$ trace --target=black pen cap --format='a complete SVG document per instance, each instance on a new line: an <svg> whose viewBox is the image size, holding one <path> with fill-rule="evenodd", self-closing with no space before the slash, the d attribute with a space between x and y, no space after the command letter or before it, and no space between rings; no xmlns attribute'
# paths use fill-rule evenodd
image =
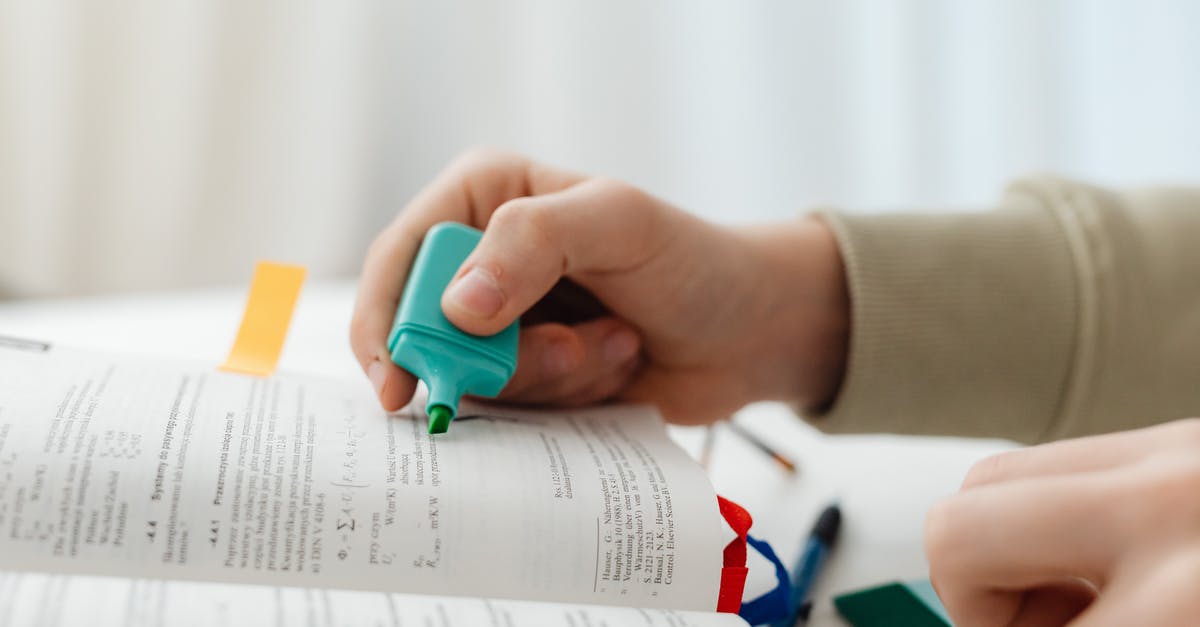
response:
<svg viewBox="0 0 1200 627"><path fill-rule="evenodd" d="M823 511L814 525L811 536L816 538L828 546L833 546L836 541L840 527L841 515L839 507L835 505L831 505Z"/></svg>

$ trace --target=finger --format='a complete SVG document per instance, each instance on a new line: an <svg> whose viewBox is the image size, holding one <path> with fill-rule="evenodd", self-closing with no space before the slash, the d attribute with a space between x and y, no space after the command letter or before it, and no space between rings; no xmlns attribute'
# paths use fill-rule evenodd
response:
<svg viewBox="0 0 1200 627"><path fill-rule="evenodd" d="M964 489L1024 478L1103 470L1135 462L1163 449L1181 445L1193 445L1200 441L1200 419L1183 420L1138 430L1079 438L1010 451L988 457L973 466L966 476L962 485Z"/></svg>
<svg viewBox="0 0 1200 627"><path fill-rule="evenodd" d="M1009 624L1022 627L1059 627L1066 624L1080 614L1096 599L1097 593L1095 589L1085 583L1076 581L1068 581L1061 584L1037 588L1020 594L1020 604L1015 615Z"/></svg>
<svg viewBox="0 0 1200 627"><path fill-rule="evenodd" d="M657 365L642 372L632 384L619 395L622 401L655 404L667 422L683 425L706 425L728 417L744 404L738 399L753 398L747 377L731 376L727 370L712 367L675 369Z"/></svg>
<svg viewBox="0 0 1200 627"><path fill-rule="evenodd" d="M543 297L564 275L575 278L594 273L615 273L637 267L660 251L671 233L665 224L666 207L625 184L592 178L562 191L540 196L519 198L507 202L493 214L481 242L455 275L442 300L443 311L453 324L470 333L489 336L504 328Z"/></svg>
<svg viewBox="0 0 1200 627"><path fill-rule="evenodd" d="M1129 544L1130 532L1123 517L1112 515L1113 502L1120 502L1125 490L1113 471L1082 475L1070 475L1012 481L965 491L933 507L926 521L925 538L931 577L956 624L975 625L1005 624L1019 609L1022 590L1058 584L1068 577L1081 578L1101 587L1117 557Z"/></svg>
<svg viewBox="0 0 1200 627"><path fill-rule="evenodd" d="M386 340L409 268L425 232L433 225L443 221L456 221L483 227L492 211L508 200L522 195L552 192L582 180L580 175L539 165L519 156L491 151L473 151L453 163L415 197L392 223L373 242L364 261L350 332L351 347L362 368L368 375L385 408L392 409L408 400L415 388L414 380L391 362L386 346Z"/></svg>
<svg viewBox="0 0 1200 627"><path fill-rule="evenodd" d="M644 364L644 359L639 355L622 363L617 369L602 376L587 386L571 394L563 396L557 403L568 407L589 405L613 400L636 379Z"/></svg>
<svg viewBox="0 0 1200 627"><path fill-rule="evenodd" d="M390 361L390 356L370 363L367 369L368 378L374 387L381 406L386 412L394 412L405 406L412 398L416 390L417 381L414 376L400 368Z"/></svg>
<svg viewBox="0 0 1200 627"><path fill-rule="evenodd" d="M1142 567L1126 568L1104 591L1097 601L1081 615L1071 627L1099 627L1113 625L1136 625L1140 627L1171 627L1181 625L1200 625L1200 595L1196 594L1197 582L1200 582L1200 549L1195 547L1168 551L1146 560Z"/></svg>
<svg viewBox="0 0 1200 627"><path fill-rule="evenodd" d="M516 402L563 404L565 400L597 387L597 383L609 381L629 363L635 360L640 349L640 339L633 329L615 318L603 318L569 327L561 324L549 323L522 329L517 371L500 397Z"/></svg>

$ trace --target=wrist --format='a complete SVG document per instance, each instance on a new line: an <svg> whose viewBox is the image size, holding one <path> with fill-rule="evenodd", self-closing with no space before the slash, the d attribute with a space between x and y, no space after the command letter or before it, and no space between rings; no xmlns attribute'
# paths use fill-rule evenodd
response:
<svg viewBox="0 0 1200 627"><path fill-rule="evenodd" d="M792 402L815 409L829 406L835 399L845 374L850 334L850 300L845 269L837 241L829 227L818 217L806 218L748 232L760 252L761 274L764 278L762 311L766 322L760 335L760 349L773 369L767 377L770 386L762 391L765 398Z"/></svg>

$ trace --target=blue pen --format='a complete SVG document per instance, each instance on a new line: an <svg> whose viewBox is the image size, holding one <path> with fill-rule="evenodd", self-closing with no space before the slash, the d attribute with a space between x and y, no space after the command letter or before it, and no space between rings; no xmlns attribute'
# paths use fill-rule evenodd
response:
<svg viewBox="0 0 1200 627"><path fill-rule="evenodd" d="M813 527L792 575L792 586L790 598L791 611L789 617L772 623L772 627L791 627L805 624L812 605L809 595L825 561L836 540L840 526L841 514L837 504L831 504L823 510Z"/></svg>

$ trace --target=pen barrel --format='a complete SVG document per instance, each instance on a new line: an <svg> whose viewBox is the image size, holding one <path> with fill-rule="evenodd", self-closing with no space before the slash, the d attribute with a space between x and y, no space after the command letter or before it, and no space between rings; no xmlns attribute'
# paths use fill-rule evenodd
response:
<svg viewBox="0 0 1200 627"><path fill-rule="evenodd" d="M822 511L812 529L804 546L791 578L791 594L789 600L789 615L772 623L771 627L791 627L805 624L811 605L811 592L819 573L837 538L841 520L840 509L834 504Z"/></svg>
<svg viewBox="0 0 1200 627"><path fill-rule="evenodd" d="M792 574L788 616L771 623L771 627L792 627L797 624L802 624L801 609L808 600L817 575L829 551L829 547L811 536L804 548L794 573Z"/></svg>
<svg viewBox="0 0 1200 627"><path fill-rule="evenodd" d="M794 601L797 605L806 600L811 588L822 565L829 552L829 548L825 543L814 537L809 540L794 580L792 588Z"/></svg>

